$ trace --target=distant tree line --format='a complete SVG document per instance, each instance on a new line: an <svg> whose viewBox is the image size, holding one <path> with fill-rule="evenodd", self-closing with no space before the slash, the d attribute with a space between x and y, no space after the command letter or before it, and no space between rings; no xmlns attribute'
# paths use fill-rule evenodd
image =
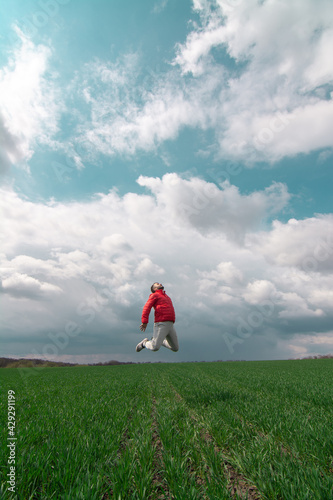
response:
<svg viewBox="0 0 333 500"><path fill-rule="evenodd" d="M105 366L112 365L131 364L135 364L131 362L120 362L115 360L111 360L107 362L103 363L99 363L86 365L74 363L59 362L39 359L27 359L23 358L19 359L0 357L0 368L14 368L53 367L63 367L86 366Z"/></svg>
<svg viewBox="0 0 333 500"><path fill-rule="evenodd" d="M30 359L22 358L18 359L1 357L0 360L0 368L22 368L45 367L64 367L87 366L108 366L117 365L140 364L148 364L152 361L142 362L121 362L116 360L112 360L102 363L102 362L91 364L83 364L73 363L59 362L47 360L37 359ZM319 355L315 355L302 358L290 358L290 360L322 359L333 359L333 354L329 354ZM246 360L227 360L226 362L244 362ZM203 363L207 361L190 361L188 362ZM218 360L214 362L225 362L222 360ZM164 362L158 361L156 363L162 363Z"/></svg>
<svg viewBox="0 0 333 500"><path fill-rule="evenodd" d="M333 358L333 354L326 354L324 355L315 355L302 358L296 358L297 360L310 359L331 359Z"/></svg>

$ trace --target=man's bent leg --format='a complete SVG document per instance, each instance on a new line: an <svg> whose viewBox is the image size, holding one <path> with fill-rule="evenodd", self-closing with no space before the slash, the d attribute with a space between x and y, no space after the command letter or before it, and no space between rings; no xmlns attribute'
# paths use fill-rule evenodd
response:
<svg viewBox="0 0 333 500"><path fill-rule="evenodd" d="M174 327L173 323L171 323L169 331L165 339L162 344L165 347L172 350L172 351L177 352L179 349L179 345L176 331Z"/></svg>
<svg viewBox="0 0 333 500"><path fill-rule="evenodd" d="M169 328L167 324L168 322L161 322L159 323L154 323L154 328L153 337L150 341L146 341L145 343L145 347L153 351L158 351L160 348L169 332Z"/></svg>

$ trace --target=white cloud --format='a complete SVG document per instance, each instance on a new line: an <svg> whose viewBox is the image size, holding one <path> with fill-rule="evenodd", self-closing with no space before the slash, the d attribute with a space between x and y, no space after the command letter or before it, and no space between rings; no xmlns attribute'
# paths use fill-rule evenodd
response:
<svg viewBox="0 0 333 500"><path fill-rule="evenodd" d="M323 308L327 310L332 310L333 308L333 291L326 288L325 286L325 289L321 289L317 288L318 289L313 290L309 297L309 302L310 304L319 308Z"/></svg>
<svg viewBox="0 0 333 500"><path fill-rule="evenodd" d="M293 110L292 121L275 134L273 133L271 128L267 129L271 131L267 137L271 138L269 146L271 154L277 159L286 156L294 156L301 152L304 153L309 153L314 150L328 148L332 147L332 135L330 132L333 128L333 100L317 100L313 99L311 103L302 106ZM263 138L265 135L265 127L260 129ZM263 143L261 148L266 148ZM266 123L272 123L268 119ZM260 137L260 130L258 133Z"/></svg>
<svg viewBox="0 0 333 500"><path fill-rule="evenodd" d="M307 0L307 2L242 2L234 9L225 9L226 2L219 2L226 17L221 43L226 44L228 53L238 61L246 60L248 64L240 76L233 77L229 82L230 90L223 93L224 99L221 109L227 126L221 129L219 135L222 152L233 156L250 157L250 161L263 160L275 161L283 157L327 147L332 147L332 139L327 131L331 129L331 96L314 95L318 85L332 85L332 60L325 68L319 71L317 80L313 77L314 69L318 64L318 53L327 54L333 21L332 11L326 1L320 2L320 7Z"/></svg>
<svg viewBox="0 0 333 500"><path fill-rule="evenodd" d="M114 191L98 195L86 202L66 203L54 202L47 204L29 202L13 192L2 190L0 200L5 215L2 233L1 269L4 336L8 339L7 352L13 352L12 342L29 341L39 352L50 343L49 332L53 335L64 331L69 321L77 325L81 335L71 339L67 350L58 354L84 355L87 350L92 353L118 353L120 359L125 359L138 338L133 334L138 329L142 307L149 294L150 284L160 279L175 303L178 327L184 344L184 358L213 359L230 358L232 345L237 357L244 357L249 343L254 346L259 338L268 348L272 341L288 337L290 342L295 332L321 331L324 336L332 317L331 291L333 287L333 270L324 259L316 270L298 267L305 255L312 255L319 235L325 236L332 221L326 215L300 221L294 220L286 224L279 223L258 232L258 226L271 210L273 199L282 208L286 202L285 193L280 188L244 195L227 183L220 189L198 178L182 179L174 173L160 178L139 177L139 184L148 191L144 194L128 193L122 197ZM185 348L194 345L204 329L211 340L217 342L224 354ZM179 204L186 202L189 206L203 194L210 194L210 198L196 207L197 213L192 216L179 209ZM242 239L235 239L233 229L235 225L242 232ZM235 345L229 337L245 333ZM250 215L244 220L245 211Z"/></svg>
<svg viewBox="0 0 333 500"><path fill-rule="evenodd" d="M32 277L25 274L20 274L16 272L9 277L3 280L1 286L3 292L18 297L24 297L37 298L48 297L49 294L57 293L61 293L61 288L55 285L46 282L42 282L37 279Z"/></svg>
<svg viewBox="0 0 333 500"><path fill-rule="evenodd" d="M302 358L304 357L331 354L333 353L333 332L330 331L325 334L314 332L308 335L299 334L294 336L292 343L287 342L288 348L294 355L296 357Z"/></svg>
<svg viewBox="0 0 333 500"><path fill-rule="evenodd" d="M308 83L308 88L315 88L333 81L333 66L330 48L333 43L333 30L331 26L331 29L327 29L321 33L318 41L314 48L313 59L311 63L306 69L304 75L305 79Z"/></svg>
<svg viewBox="0 0 333 500"><path fill-rule="evenodd" d="M80 93L90 107L90 114L75 141L85 144L91 152L101 152L108 155L121 154L133 154L139 150L148 151L155 150L165 141L175 139L183 128L213 129L215 136L215 149L220 156L241 159L249 164L258 161L275 162L284 157L332 147L332 112L333 66L330 50L333 28L333 15L329 0L322 0L315 6L311 0L291 2L285 1L259 2L254 0L234 3L222 0L194 2L194 7L201 15L201 25L195 25L183 44L177 44L175 56L169 68L162 71L143 72L138 54L132 54L114 63L98 61L86 66ZM214 49L219 49L224 56L220 60L214 56Z"/></svg>
<svg viewBox="0 0 333 500"><path fill-rule="evenodd" d="M332 89L333 66L330 54L333 20L332 10L327 0L322 0L317 6L310 0L303 2L258 2L254 0L234 3L222 0L194 2L194 8L201 14L201 26L195 25L184 43L177 45L172 68L161 73L151 72L144 80L137 55L129 54L128 59L114 63L92 63L84 80L85 101L91 106L91 115L77 140L89 144L89 149L107 154L134 154L136 150L152 151L165 141L176 138L184 127L213 128L216 138L216 148L221 156L242 159L248 163L259 161L276 161L284 157L332 147L332 100L328 91L322 91L325 86ZM228 56L223 64L214 59L213 48L218 48Z"/></svg>
<svg viewBox="0 0 333 500"><path fill-rule="evenodd" d="M148 69L138 51L124 55L114 62L97 60L87 63L66 88L66 92L85 103L73 111L67 110L77 122L73 135L61 144L55 139L60 115L65 110L60 88L55 89L56 76L48 73L52 51L44 45L35 45L21 32L17 30L22 44L13 53L7 65L0 70L0 121L2 153L0 159L3 170L7 170L11 164L30 161L37 143L65 151L77 168L84 168L83 157L96 161L98 155L132 155L139 151L156 151L163 142L175 139L184 128L211 129L215 135L214 147L208 146L207 151L214 151L218 157L235 158L250 164L258 161L275 162L284 157L332 147L332 110L333 66L330 50L333 33L333 15L329 0L322 0L316 5L310 0L290 2L286 0L269 2L245 1L206 0L193 2L194 9L200 14L201 23L194 23L184 43L175 45L175 57L161 69Z"/></svg>
<svg viewBox="0 0 333 500"><path fill-rule="evenodd" d="M279 304L283 306L283 310L279 314L279 318L298 318L317 317L324 316L324 311L321 309L311 309L306 298L302 297L294 292L289 292L287 293L282 293L279 300Z"/></svg>
<svg viewBox="0 0 333 500"><path fill-rule="evenodd" d="M153 263L151 259L149 257L145 257L139 262L137 267L134 273L137 277L144 277L149 274L149 275L153 275L157 276L162 275L162 277L165 273L165 270L159 266Z"/></svg>
<svg viewBox="0 0 333 500"><path fill-rule="evenodd" d="M111 255L118 254L123 252L130 251L132 248L121 233L115 233L107 237L103 238L98 248L100 252L107 255Z"/></svg>
<svg viewBox="0 0 333 500"><path fill-rule="evenodd" d="M204 59L214 47L224 43L224 34L225 28L211 21L205 29L201 31L194 31L189 34L184 45L179 44L177 54L173 63L179 65L183 74L191 73L195 76L202 75L206 69L206 65Z"/></svg>
<svg viewBox="0 0 333 500"><path fill-rule="evenodd" d="M273 224L273 229L268 233L254 236L252 241L255 246L266 258L270 261L282 266L294 266L306 272L317 271L325 273L333 270L333 215L327 214L298 221L295 219L290 219L286 225L276 220Z"/></svg>
<svg viewBox="0 0 333 500"><path fill-rule="evenodd" d="M90 152L99 152L107 155L122 154L134 154L137 150L150 151L156 149L163 141L174 139L183 127L206 126L207 112L199 107L194 115L193 110L196 105L196 94L192 98L187 90L182 89L182 85L175 72L169 73L165 79L159 75L151 74L143 75L139 68L137 59L133 56L130 60L130 64L126 62L112 64L94 63L87 66L83 92L85 100L90 107L90 116L86 117L84 125L79 127L79 135L75 140Z"/></svg>
<svg viewBox="0 0 333 500"><path fill-rule="evenodd" d="M306 336L308 337L301 336L297 339L299 343L323 344L331 344L333 347L333 332L328 332L328 334L324 335L320 335Z"/></svg>
<svg viewBox="0 0 333 500"><path fill-rule="evenodd" d="M4 133L1 140L2 151L2 169L7 170L10 165L22 162L26 162L32 157L36 143L48 144L52 140L52 136L57 132L57 122L61 108L61 100L52 82L46 75L51 52L49 48L43 45L35 45L17 28L15 29L20 40L20 46L14 50L6 66L0 69L0 127Z"/></svg>
<svg viewBox="0 0 333 500"><path fill-rule="evenodd" d="M220 262L215 270L207 272L199 272L199 275L205 278L216 281L220 281L229 285L232 285L239 282L243 281L243 274L233 263L229 261L230 262Z"/></svg>
<svg viewBox="0 0 333 500"><path fill-rule="evenodd" d="M274 300L274 296L276 293L276 289L274 285L270 281L266 280L256 280L248 284L246 289L243 295L247 303L254 304L259 304L268 300Z"/></svg>
<svg viewBox="0 0 333 500"><path fill-rule="evenodd" d="M263 191L254 192L249 195L241 195L237 187L224 182L219 189L216 185L197 178L192 178L188 180L180 178L177 174L166 174L163 179L140 176L138 182L141 186L145 186L156 196L158 205L169 211L171 220L183 221L204 233L217 231L223 233L233 240L241 242L246 232L259 227L263 220L275 212L279 212L287 203L290 197L284 184L275 183Z"/></svg>

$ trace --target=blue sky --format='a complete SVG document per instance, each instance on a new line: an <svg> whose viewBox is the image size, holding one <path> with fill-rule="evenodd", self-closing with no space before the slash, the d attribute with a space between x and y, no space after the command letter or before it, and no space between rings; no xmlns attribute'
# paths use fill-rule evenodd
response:
<svg viewBox="0 0 333 500"><path fill-rule="evenodd" d="M330 1L181 0L140 1L16 0L0 4L1 45L0 68L0 163L3 219L1 269L3 355L53 358L80 362L153 360L276 359L333 352L332 312L333 308L333 237L332 194L333 62L330 54L333 38L333 12ZM134 348L139 339L140 314L152 281L161 281L175 303L181 348L177 355L166 352L135 354Z"/></svg>

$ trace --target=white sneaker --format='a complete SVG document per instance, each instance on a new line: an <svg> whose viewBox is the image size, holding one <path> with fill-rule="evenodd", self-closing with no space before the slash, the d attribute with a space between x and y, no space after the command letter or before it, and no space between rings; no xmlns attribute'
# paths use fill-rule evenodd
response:
<svg viewBox="0 0 333 500"><path fill-rule="evenodd" d="M149 340L147 339L149 338L146 338L140 342L136 347L136 352L140 352L143 348L145 348L144 342Z"/></svg>

